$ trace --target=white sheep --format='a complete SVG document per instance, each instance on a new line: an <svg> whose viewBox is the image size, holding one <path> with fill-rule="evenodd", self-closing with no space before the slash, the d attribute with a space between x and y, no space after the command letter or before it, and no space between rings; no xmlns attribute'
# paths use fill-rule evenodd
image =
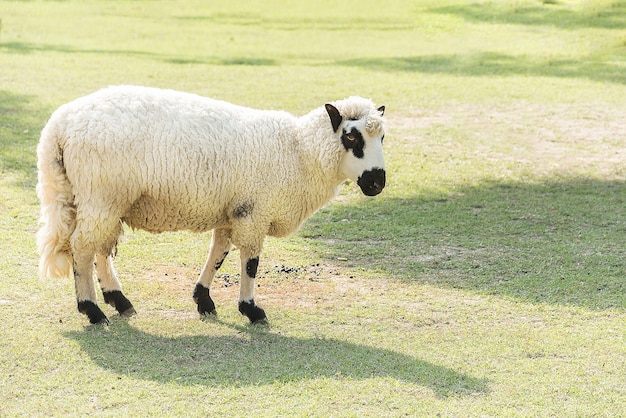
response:
<svg viewBox="0 0 626 418"><path fill-rule="evenodd" d="M215 314L215 305L209 294L209 286L233 244L240 249L241 279L239 310L253 323L266 322L265 311L254 303L254 281L265 235L282 237L296 230L302 222L332 198L343 181L353 179L367 196L378 195L385 185L385 169L382 148L384 133L384 106L376 108L370 100L354 97L327 104L299 118L285 112L255 110L187 93L143 87L119 86L104 89L66 104L55 111L42 132L38 150L38 196L41 200L42 226L37 235L41 277L74 277L79 311L87 315L91 323L108 323L108 319L97 305L93 276L94 261L104 300L126 317L135 313L133 306L123 294L111 262L124 224L152 232L187 230L199 232L213 230L210 251L193 293L199 314Z"/></svg>

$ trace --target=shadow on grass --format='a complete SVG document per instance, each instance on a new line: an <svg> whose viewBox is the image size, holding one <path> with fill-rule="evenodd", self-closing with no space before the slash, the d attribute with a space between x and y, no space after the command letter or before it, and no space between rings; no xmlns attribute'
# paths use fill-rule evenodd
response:
<svg viewBox="0 0 626 418"><path fill-rule="evenodd" d="M607 181L587 179L573 179L535 184L493 182L459 189L447 196L419 196L403 199L383 197L360 200L359 205L334 204L326 208L308 221L300 232L310 250L319 253L332 260L342 257L348 258L352 267L362 267L374 274L398 279L509 297L532 302L586 307L592 309L626 309L626 184L622 181Z"/></svg>
<svg viewBox="0 0 626 418"><path fill-rule="evenodd" d="M101 54L121 56L141 56L157 58L161 56L158 54L145 51L129 50L88 49L75 48L67 45L49 44L41 44L26 42L4 42L0 44L0 51L2 51L19 54L29 54L35 52L49 52L72 53L95 54Z"/></svg>
<svg viewBox="0 0 626 418"><path fill-rule="evenodd" d="M440 396L465 395L487 391L487 381L474 378L434 364L391 351L333 339L297 338L279 335L265 329L238 326L214 320L210 322L227 327L230 335L214 336L201 335L195 336L169 337L148 334L131 326L126 320L118 318L109 328L87 327L81 332L69 332L65 335L78 343L97 365L120 374L137 378L188 385L233 386L249 386L323 378L367 379L374 377L387 377L428 387ZM230 334L233 328L238 335Z"/></svg>
<svg viewBox="0 0 626 418"><path fill-rule="evenodd" d="M251 12L241 13L216 13L208 15L179 16L175 19L186 21L202 21L212 24L229 25L290 31L301 30L343 31L358 28L366 28L371 31L391 31L410 30L414 28L414 24L403 19L394 19L380 16L376 19L346 14L341 15L324 13L324 17L318 16L301 16L279 17L271 14L267 15Z"/></svg>
<svg viewBox="0 0 626 418"><path fill-rule="evenodd" d="M521 5L513 7L507 4L498 4L498 2L485 3L463 4L438 8L429 10L431 12L459 16L469 21L495 23L518 24L533 26L540 25L551 26L568 29L587 28L622 29L626 28L626 1L616 1L612 3L593 5L590 1L587 8L579 11L569 9L558 0L546 1L541 5L538 0L534 5Z"/></svg>
<svg viewBox="0 0 626 418"><path fill-rule="evenodd" d="M502 76L523 75L568 78L582 78L597 81L626 84L626 78L625 67L616 63L592 59L550 59L542 60L491 52L482 52L469 55L439 55L402 57L350 59L337 62L339 66L359 67L377 71L400 72L412 72L469 76Z"/></svg>
<svg viewBox="0 0 626 418"><path fill-rule="evenodd" d="M0 89L0 173L11 172L16 184L27 188L33 188L37 180L36 157L36 147L40 132L43 127L42 121L45 117L43 109L35 108L32 103L34 99L30 96L17 94Z"/></svg>
<svg viewBox="0 0 626 418"><path fill-rule="evenodd" d="M275 59L247 57L222 58L206 57L181 57L145 51L129 50L87 49L74 48L64 45L38 44L23 42L10 42L8 43L0 43L0 51L4 51L19 54L26 54L43 51L56 52L74 54L99 54L123 57L139 57L151 59L171 64L180 64L184 65L191 64L200 65L204 64L209 65L238 66L270 66L279 65Z"/></svg>

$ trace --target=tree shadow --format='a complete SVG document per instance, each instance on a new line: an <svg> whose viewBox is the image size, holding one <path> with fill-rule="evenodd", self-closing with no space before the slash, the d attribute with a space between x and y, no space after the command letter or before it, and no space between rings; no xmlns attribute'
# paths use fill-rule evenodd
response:
<svg viewBox="0 0 626 418"><path fill-rule="evenodd" d="M45 51L72 54L93 54L108 55L120 57L138 57L150 59L172 64L179 64L186 65L191 64L202 65L200 64L231 66L235 65L248 66L274 66L279 64L275 59L248 57L220 58L207 56L203 57L184 57L173 55L157 53L147 51L131 50L91 49L86 49L76 48L65 45L39 44L24 42L7 42L5 43L0 43L0 51L4 51L17 54L29 54L35 52Z"/></svg>
<svg viewBox="0 0 626 418"><path fill-rule="evenodd" d="M540 5L520 5L513 7L507 4L498 4L497 2L485 3L462 4L432 9L428 12L458 16L468 21L511 24L517 24L533 26L537 25L552 26L566 29L589 28L620 29L626 28L626 1L618 1L601 5L590 5L585 9L577 11L566 8L558 0Z"/></svg>
<svg viewBox="0 0 626 418"><path fill-rule="evenodd" d="M119 56L142 56L152 58L159 58L163 55L146 51L132 50L91 49L84 49L72 47L67 45L49 44L42 44L26 42L2 42L0 45L0 51L4 50L6 52L18 54L29 54L35 52L54 52L74 54L99 54Z"/></svg>
<svg viewBox="0 0 626 418"><path fill-rule="evenodd" d="M375 377L387 377L428 387L441 397L487 392L487 381L469 376L444 367L391 351L334 339L288 337L251 326L243 327L215 320L209 322L227 329L227 335L214 336L202 335L170 337L150 334L135 328L125 320L117 318L109 328L88 326L84 331L72 331L64 335L77 342L98 366L116 373L142 379L186 385L235 386L239 387L324 378L365 379Z"/></svg>
<svg viewBox="0 0 626 418"><path fill-rule="evenodd" d="M256 27L264 29L274 29L287 31L314 30L322 30L327 32L352 30L356 27L365 27L369 30L376 31L393 31L410 30L414 29L414 24L403 19L395 19L387 17L381 17L374 19L346 14L325 15L324 17L303 15L298 16L280 17L272 14L264 15L260 13L250 12L236 13L216 13L208 15L179 16L175 19L186 21L203 21L216 25L229 25L249 27Z"/></svg>
<svg viewBox="0 0 626 418"><path fill-rule="evenodd" d="M41 122L45 111L33 105L34 97L26 95L18 94L0 89L0 173L11 172L14 184L27 188L33 188L37 180L36 157L36 147L40 132L43 126Z"/></svg>
<svg viewBox="0 0 626 418"><path fill-rule="evenodd" d="M377 71L400 72L412 72L469 76L507 76L518 75L545 76L563 78L582 78L596 81L626 84L626 74L623 66L616 63L597 60L592 57L585 59L535 59L525 56L516 56L492 52L482 52L468 55L439 55L403 57L368 58L337 61L337 65L366 68Z"/></svg>
<svg viewBox="0 0 626 418"><path fill-rule="evenodd" d="M331 205L309 220L299 234L305 238L310 249L333 260L339 257L348 258L354 267L362 267L396 279L498 295L536 303L581 306L592 309L626 309L626 183L622 181L608 181L589 179L572 179L533 184L502 182L492 182L472 187L461 187L448 195L383 198L361 200L358 205Z"/></svg>

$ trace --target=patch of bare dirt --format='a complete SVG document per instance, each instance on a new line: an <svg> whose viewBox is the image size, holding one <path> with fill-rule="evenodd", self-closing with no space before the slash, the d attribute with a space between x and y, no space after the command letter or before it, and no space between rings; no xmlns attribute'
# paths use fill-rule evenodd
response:
<svg viewBox="0 0 626 418"><path fill-rule="evenodd" d="M275 305L297 308L314 307L331 307L341 300L370 292L375 284L368 278L368 287L363 287L363 281L347 272L342 265L318 264L303 266L292 266L281 264L275 264L270 267L260 267L257 277L257 298L260 304ZM183 300L190 299L200 268L169 266L156 266L154 270L144 272L145 288L150 293L166 292ZM240 274L218 273L211 287L211 295L218 305L224 303L238 300ZM188 314L169 309L156 310L162 313L164 317L175 317L195 315L195 311Z"/></svg>
<svg viewBox="0 0 626 418"><path fill-rule="evenodd" d="M412 109L412 115L389 119L389 133L399 144L409 145L417 140L423 149L443 147L459 148L459 136L464 142L463 146L474 146L475 151L484 158L492 160L517 163L538 175L547 177L555 175L591 175L609 180L626 180L626 109L612 106L602 103L549 105L524 102L507 105L479 105L457 104L435 110L420 108ZM434 131L441 132L433 142L427 133Z"/></svg>
<svg viewBox="0 0 626 418"><path fill-rule="evenodd" d="M258 288L257 299L264 304L271 304L297 308L317 306L322 307L331 306L345 297L347 293L351 293L361 288L354 276L346 272L342 266L325 265L317 264L306 266L290 266L282 264L274 264L271 268L260 269L256 280ZM238 294L239 274L222 273L217 275L213 286L215 290L213 294L236 299Z"/></svg>

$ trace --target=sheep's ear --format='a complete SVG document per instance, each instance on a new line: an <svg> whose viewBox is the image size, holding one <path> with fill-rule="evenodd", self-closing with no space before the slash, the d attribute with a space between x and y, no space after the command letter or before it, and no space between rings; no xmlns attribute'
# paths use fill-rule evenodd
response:
<svg viewBox="0 0 626 418"><path fill-rule="evenodd" d="M336 107L329 103L328 102L325 106L325 107L330 117L331 122L334 132L337 132L338 128L342 121L342 117Z"/></svg>
<svg viewBox="0 0 626 418"><path fill-rule="evenodd" d="M377 109L380 113L382 117L384 114L385 108L384 104L383 106L381 106Z"/></svg>

